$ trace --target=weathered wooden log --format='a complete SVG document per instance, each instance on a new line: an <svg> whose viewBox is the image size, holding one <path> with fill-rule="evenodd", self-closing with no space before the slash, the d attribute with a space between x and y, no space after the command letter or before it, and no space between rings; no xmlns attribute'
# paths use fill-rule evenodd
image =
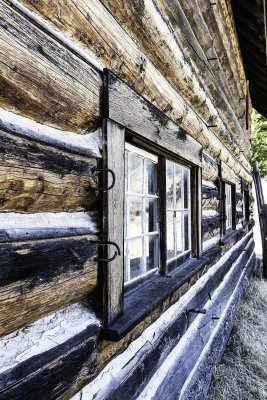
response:
<svg viewBox="0 0 267 400"><path fill-rule="evenodd" d="M10 133L14 133L17 136L30 139L41 143L50 145L59 149L68 151L98 159L101 158L102 138L102 129L100 128L93 132L82 135L69 131L65 131L47 126L9 111L0 108L0 129Z"/></svg>
<svg viewBox="0 0 267 400"><path fill-rule="evenodd" d="M219 211L220 197L219 191L217 186L210 182L206 181L202 181L202 209L205 210L212 210Z"/></svg>
<svg viewBox="0 0 267 400"><path fill-rule="evenodd" d="M222 1L216 5L216 10L203 0L198 0L204 17L210 29L216 48L222 50L222 58L225 58L227 66L231 68L239 93L240 98L246 99L245 98L247 91L246 85L247 83L242 60L237 39L234 25L231 20L231 12L225 1ZM222 36L224 36L226 40L222 41Z"/></svg>
<svg viewBox="0 0 267 400"><path fill-rule="evenodd" d="M162 375L162 380L157 379L157 390L153 387L153 399L158 400L165 396L171 400L179 399L184 400L198 398L198 392L191 387L191 391L188 390L190 386L190 378L193 379L194 375L189 374L195 371L195 366L199 363L201 352L206 350L205 346L209 341L213 341L216 336L212 334L218 325L218 329L222 323L219 319L222 318L227 329L222 331L227 333L226 337L229 337L234 318L234 311L233 307L235 307L240 293L245 284L245 278L250 275L255 264L255 258L253 254L251 257L251 250L247 248L247 251L233 267L225 279L220 285L220 290L214 295L215 299L206 304L208 313L198 317L199 323L195 323L196 335L194 328L189 334L187 340L184 341L184 346L179 347L173 364L166 375ZM226 339L222 342L226 345ZM215 315L218 319L213 319Z"/></svg>
<svg viewBox="0 0 267 400"><path fill-rule="evenodd" d="M187 295L182 303L176 303L164 321L164 314L165 308L161 308L161 316L151 330L146 332L144 338L137 339L135 349L133 353L128 352L117 362L121 364L121 369L110 381L109 372L109 368L106 369L105 382L103 381L102 389L97 393L95 393L94 381L86 387L78 395L89 393L99 399L103 397L104 392L109 394L110 398L120 398L123 393L128 395L130 389L129 382L131 382L132 393L138 394L146 384L155 371L162 363L167 356L177 343L173 338L180 340L184 332L189 328L194 319L196 314L186 315L186 311L190 309L202 307L207 302L211 303L210 298L212 299L217 287L231 268L236 260L240 259L239 267L244 265L242 262L252 250L251 233L234 247L236 251L231 253L231 260L228 254L222 260L219 264L214 266L212 259L211 262L212 267L207 275L202 277L201 283L191 288L194 292L194 296ZM110 357L110 351L114 352L115 348L120 352L128 346L129 337L133 338L133 331L128 337L116 344L106 342L102 350ZM143 365L143 372L146 365L145 373L140 379L140 372ZM246 256L244 252L239 251L246 248ZM161 328L161 324L164 324L164 329ZM191 287L194 281L188 285ZM102 360L103 354L101 354L100 360ZM101 346L105 343L100 342ZM144 326L138 327L138 330ZM188 286L187 290L191 290ZM120 379L116 379L119 375Z"/></svg>
<svg viewBox="0 0 267 400"><path fill-rule="evenodd" d="M235 138L240 146L246 153L249 148L248 140L245 136L236 117L224 95L220 94L216 91L211 97L207 96L207 92L201 88L203 84L210 87L211 82L202 71L202 84L199 79L199 75L192 66L183 50L179 45L179 41L175 38L159 8L149 0L142 3L142 12L140 12L140 3L129 0L124 0L122 6L120 1L116 0L100 0L127 31L130 37L134 38L140 48L144 53L149 55L154 64L161 72L164 76L183 96L191 105L194 109L208 125L217 125L215 132L220 138L224 133L225 139L229 133L225 131L224 123L229 126L232 132L239 132ZM222 121L213 103L224 112ZM224 97L226 105L222 103ZM187 90L189 85L191 90ZM205 101L205 107L202 106Z"/></svg>
<svg viewBox="0 0 267 400"><path fill-rule="evenodd" d="M65 238L50 240L44 240L20 242L2 243L0 249L1 264L0 283L0 335L5 335L50 312L85 297L96 287L97 279L97 264L94 259L97 251L97 246L92 240L96 240L96 236L82 236L74 238Z"/></svg>
<svg viewBox="0 0 267 400"><path fill-rule="evenodd" d="M213 37L211 34L213 33L203 17L199 1L191 1L190 3L183 0L180 3L200 44L207 54L207 58L213 59L212 60L209 65L213 72L217 72L216 77L219 75L223 90L229 85L233 98L236 98L234 102L236 105L237 115L243 115L245 110L245 99L240 100L239 89L233 75L231 68L224 58L220 56L224 45L220 37ZM232 97L228 95L228 100ZM231 61L235 63L235 60Z"/></svg>
<svg viewBox="0 0 267 400"><path fill-rule="evenodd" d="M94 208L98 197L98 192L91 189L96 189L97 181L97 174L91 170L97 165L95 159L77 155L70 152L64 152L52 147L41 144L35 141L25 139L0 130L0 210L19 211L51 211L78 210Z"/></svg>
<svg viewBox="0 0 267 400"><path fill-rule="evenodd" d="M221 154L221 142L217 139L214 140L209 130L200 118L189 108L187 108L180 94L163 78L161 74L153 65L143 52L142 53L136 44L125 32L122 28L110 14L105 7L95 0L89 3L82 1L79 2L79 6L72 4L71 8L63 4L57 2L56 4L43 2L33 7L27 0L22 1L31 9L37 10L40 14L51 21L61 30L72 36L84 44L91 43L90 54L97 56L109 67L116 72L139 92L146 97L175 121L180 122L182 127L195 137L197 140L201 140L205 147L210 147L211 154L215 156L219 155L222 159L227 160L236 168L237 162L235 160L231 163L230 153L224 148ZM226 145L231 147L233 152L244 167L249 169L249 164L239 150L237 146L232 147L232 140L227 144L223 134L220 138ZM243 175L249 178L249 174L240 167ZM119 45L120 57L116 56ZM110 35L110 28L112 25L112 38ZM77 31L77 24L79 24L79 31ZM100 48L105 49L105 51L99 51ZM90 20L85 16L90 15ZM60 19L57 18L60 12ZM141 68L136 68L137 64Z"/></svg>
<svg viewBox="0 0 267 400"><path fill-rule="evenodd" d="M73 382L77 381L81 384L85 377L93 374L96 366L96 342L99 329L99 323L85 305L78 303L43 318L28 326L0 339L1 366L0 379L0 399L11 399L19 398L36 399L37 394L39 399L58 399L64 397L67 391L72 388Z"/></svg>
<svg viewBox="0 0 267 400"><path fill-rule="evenodd" d="M210 181L214 183L217 179L219 175L219 161L217 161L213 159L207 154L204 152L203 151L202 160L202 179L208 181Z"/></svg>
<svg viewBox="0 0 267 400"><path fill-rule="evenodd" d="M96 129L100 123L100 100L102 81L100 74L87 64L64 47L60 45L48 35L43 32L14 10L8 6L1 0L0 5L0 24L1 70L0 84L1 88L0 105L4 108L12 110L41 122L82 133L88 130Z"/></svg>
<svg viewBox="0 0 267 400"><path fill-rule="evenodd" d="M203 241L208 240L215 236L217 236L220 232L220 228L221 224L220 215L217 211L209 210L203 210L202 219L202 225L201 223L202 229L202 239Z"/></svg>
<svg viewBox="0 0 267 400"><path fill-rule="evenodd" d="M202 51L205 49L201 47L202 41L209 37L209 32L205 32L205 34L200 37L196 36L192 28L192 22L190 24L179 2L175 2L171 0L163 1L159 0L157 4L160 8L162 14L174 33L176 38L186 51L189 56L199 75L208 78L205 86L209 90L212 97L214 98L213 91L213 84L219 91L222 88L233 109L237 115L241 114L240 108L244 107L240 102L240 100L233 96L234 91L230 82L227 81L222 70L219 60L215 60L211 63L207 60L208 56L212 57L216 56L216 52L212 43L206 48L206 52ZM202 31L206 28L204 19L202 19L203 24L202 27ZM194 15L196 15L196 10L194 9ZM219 107L218 112L221 111Z"/></svg>

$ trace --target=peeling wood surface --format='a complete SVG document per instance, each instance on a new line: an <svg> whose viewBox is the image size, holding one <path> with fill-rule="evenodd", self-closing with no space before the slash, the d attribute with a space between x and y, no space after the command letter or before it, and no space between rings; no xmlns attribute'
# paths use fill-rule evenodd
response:
<svg viewBox="0 0 267 400"><path fill-rule="evenodd" d="M51 238L91 234L100 234L99 217L97 212L80 212L68 213L70 212L54 213L49 212L43 213L29 213L22 214L15 212L10 213L6 212L4 213L0 213L0 242L4 242L24 240L32 240L46 238Z"/></svg>
<svg viewBox="0 0 267 400"><path fill-rule="evenodd" d="M0 287L0 335L4 335L50 312L85 297L95 288L97 281L97 264L94 258L97 254L97 247L91 240L96 240L96 236L82 236L78 238L65 238L50 240L31 241L16 243L2 243L0 248L1 260Z"/></svg>
<svg viewBox="0 0 267 400"><path fill-rule="evenodd" d="M138 133L144 139L149 139L150 141L162 147L165 151L168 150L190 162L200 166L202 159L202 146L194 139L167 117L142 97L135 92L109 71L108 71L105 79L106 107L106 116L124 126L134 132Z"/></svg>
<svg viewBox="0 0 267 400"><path fill-rule="evenodd" d="M224 127L229 126L238 144L246 153L249 146L249 142L234 113L227 101L223 102L224 95L217 91L210 96L209 91L205 90L208 85L211 89L211 81L206 74L201 73L202 81L199 78L199 73L197 73L187 55L183 50L166 20L165 16L161 14L161 10L158 6L157 2L147 1L143 1L141 6L138 2L130 0L123 0L123 2L116 0L100 0L107 8L121 25L126 29L128 34L137 42L140 49L149 56L153 63L163 75L184 98L200 117L204 120L207 125L217 125L217 129L213 129L215 133L219 138L222 134L226 137L232 134ZM223 117L219 115L215 105L223 111ZM196 6L191 2L194 14ZM201 20L199 26L203 29L203 24Z"/></svg>
<svg viewBox="0 0 267 400"><path fill-rule="evenodd" d="M123 261L124 253L124 218L122 217L124 213L124 195L125 191L124 184L125 177L124 164L125 134L125 128L112 121L105 121L105 138L104 151L106 155L106 167L110 169L115 173L116 179L115 187L105 193L103 208L103 230L104 240L115 242L119 246L121 254L116 257L112 262L103 264L104 271L103 272L104 283L103 288L103 321L104 325L108 325L114 321L123 311L124 297L123 289L124 281ZM114 255L115 247L109 245L106 254L108 259ZM109 185L112 183L109 181Z"/></svg>
<svg viewBox="0 0 267 400"><path fill-rule="evenodd" d="M47 35L1 0L0 5L0 34L1 60L0 69L1 73L0 82L1 91L0 104L3 108L13 110L22 115L27 116L41 122L82 133L88 130L96 129L100 123L100 99L102 84L101 76L90 65L86 64Z"/></svg>
<svg viewBox="0 0 267 400"><path fill-rule="evenodd" d="M249 164L237 146L233 146L233 139L226 139L226 132L219 134L220 140L212 134L196 113L186 105L183 99L158 71L146 56L104 7L96 0L90 2L80 1L78 5L71 4L67 6L62 2L52 3L46 1L32 5L30 1L24 0L23 4L49 20L52 24L76 40L86 46L90 54L99 58L108 67L119 74L122 78L139 92L151 101L161 110L172 119L180 123L182 127L197 139L201 140L204 147L208 147L213 156L219 156L232 167L241 172L242 176L249 178ZM233 159L227 149L222 148L222 143L229 148L234 155ZM79 25L79 30L77 33L77 25ZM91 46L89 51L88 42ZM243 170L243 165L247 170ZM91 17L86 19L87 15Z"/></svg>
<svg viewBox="0 0 267 400"><path fill-rule="evenodd" d="M98 192L90 189L97 187L97 174L91 171L97 165L95 159L85 157L66 152L25 139L0 130L0 210L5 211L25 211L29 212L44 211L87 210L94 207L98 199Z"/></svg>

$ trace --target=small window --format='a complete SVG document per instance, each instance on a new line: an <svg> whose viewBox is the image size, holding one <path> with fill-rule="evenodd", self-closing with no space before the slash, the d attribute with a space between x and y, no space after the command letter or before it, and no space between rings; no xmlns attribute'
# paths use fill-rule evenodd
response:
<svg viewBox="0 0 267 400"><path fill-rule="evenodd" d="M125 190L124 213L124 280L126 284L138 281L143 277L158 270L162 273L166 273L191 255L191 222L192 218L191 205L191 169L162 155L155 155L126 142L125 147ZM160 175L160 185L158 179Z"/></svg>
<svg viewBox="0 0 267 400"><path fill-rule="evenodd" d="M235 209L236 211L235 203L235 185L224 182L223 183L224 196L223 203L223 229L222 227L223 234L225 234L234 229L236 224L235 217Z"/></svg>
<svg viewBox="0 0 267 400"><path fill-rule="evenodd" d="M243 211L244 221L249 221L249 190L244 189L243 192Z"/></svg>
<svg viewBox="0 0 267 400"><path fill-rule="evenodd" d="M158 212L158 193L157 172L158 158L147 152L126 143L125 150L125 213L124 220L125 242L124 247L125 251L124 274L124 281L127 282L146 274L159 268L159 235Z"/></svg>
<svg viewBox="0 0 267 400"><path fill-rule="evenodd" d="M177 259L186 253L190 254L191 238L191 230L190 187L190 169L183 166L177 163L167 160L166 163L166 219L167 241L167 263Z"/></svg>

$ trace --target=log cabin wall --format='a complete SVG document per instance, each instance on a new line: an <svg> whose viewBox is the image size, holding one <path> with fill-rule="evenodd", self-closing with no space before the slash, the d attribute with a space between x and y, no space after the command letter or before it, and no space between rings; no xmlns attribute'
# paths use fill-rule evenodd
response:
<svg viewBox="0 0 267 400"><path fill-rule="evenodd" d="M188 317L187 309L201 308L210 298L210 314L221 313L223 319L209 321L202 341L190 361L198 363L205 343L216 329L223 339L217 347L216 357L208 362L209 366L216 363L225 343L234 313L236 301L255 265L251 228L253 219L244 220L244 181L249 188L252 181L251 168L250 131L246 129L247 83L229 4L224 0L214 3L198 0L165 1L159 0L82 0L74 1L0 0L0 158L0 247L2 268L0 274L0 350L5 352L1 370L0 399L32 398L68 399L75 395L99 393L96 398L117 398L131 388L127 398L136 398L143 391L144 396L148 384L167 356L194 325L194 316ZM172 283L172 292L134 327L116 341L109 340L103 332L99 334L103 306L101 296L103 281L103 266L97 260L100 251L98 243L103 233L102 216L103 186L107 181L100 170L106 162L104 148L106 131L104 80L104 68L109 70L134 93L153 107L171 124L182 130L202 147L202 201L201 232L203 256L188 276L177 275L181 284ZM222 236L222 201L224 180L235 185L235 229L229 237ZM173 396L184 398L196 388L188 378L193 366L189 361L187 374L180 372L184 386L175 386L168 374L163 379L163 387ZM164 331L157 325L172 308L177 307L179 316ZM124 378L111 384L113 363L122 352L116 373ZM164 398L163 389L155 387L155 398ZM139 341L133 354L127 347L135 339ZM110 380L104 383L102 376L104 368ZM142 380L138 378L144 362L145 368ZM189 350L185 348L180 355L181 361ZM165 126L158 129L163 136L167 131ZM186 306L180 307L179 299L185 299ZM156 332L152 340L149 329ZM250 214L253 199L249 198ZM207 382L210 373L205 367ZM223 315L223 304L228 311ZM131 361L127 370L127 357ZM195 340L192 332L189 340ZM111 196L110 204L116 200ZM203 315L203 326L207 323Z"/></svg>

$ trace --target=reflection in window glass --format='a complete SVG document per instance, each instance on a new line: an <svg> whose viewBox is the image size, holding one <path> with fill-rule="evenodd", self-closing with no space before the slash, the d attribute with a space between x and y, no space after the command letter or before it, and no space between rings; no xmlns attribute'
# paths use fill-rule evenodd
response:
<svg viewBox="0 0 267 400"><path fill-rule="evenodd" d="M226 230L232 228L232 186L228 184L225 183L225 210L226 222L225 227L226 225Z"/></svg>
<svg viewBox="0 0 267 400"><path fill-rule="evenodd" d="M158 220L157 165L158 159L154 155L126 143L125 148L125 189L126 187L125 200L125 263L124 280L127 282L137 278L159 267L159 243Z"/></svg>
<svg viewBox="0 0 267 400"><path fill-rule="evenodd" d="M167 261L169 261L177 258L181 255L190 250L191 221L190 198L190 169L168 160L166 162L166 221L167 241Z"/></svg>

